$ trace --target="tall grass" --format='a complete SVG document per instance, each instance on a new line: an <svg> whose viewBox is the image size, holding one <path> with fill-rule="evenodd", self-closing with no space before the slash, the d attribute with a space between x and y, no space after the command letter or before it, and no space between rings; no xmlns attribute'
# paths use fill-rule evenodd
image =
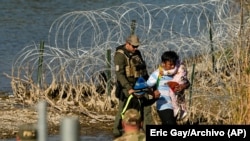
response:
<svg viewBox="0 0 250 141"><path fill-rule="evenodd" d="M191 78L193 64L195 64L194 75L194 80L192 86L192 94L189 99L190 91L186 91L187 102L191 102L189 109L188 122L192 124L245 124L249 123L249 74L250 70L249 63L249 28L250 22L248 13L241 10L243 6L228 0L215 0L198 3L200 4L190 4L159 6L137 2L129 2L119 6L101 9L93 11L74 11L58 17L51 26L49 37L49 43L46 43L43 51L43 67L40 86L36 81L39 58L39 45L36 44L27 46L15 57L15 61L12 65L12 73L7 75L11 80L13 92L17 99L33 104L39 100L46 99L50 105L63 112L76 112L94 117L99 120L106 121L112 120L115 112L116 112L117 100L114 96L115 87L111 86L112 92L111 96L107 96L105 72L110 69L106 67L107 62L105 54L107 49L112 49L112 57L116 46L123 44L126 38L130 33L130 29L131 21L136 20L135 29L135 33L139 35L142 43L140 48L147 63L149 74L155 69L159 62L161 53L165 50L175 50L185 62L189 69L189 74ZM114 65L112 62L111 67L111 80L115 84ZM209 34L209 29L212 29L212 45L214 49L211 55L211 40Z"/></svg>

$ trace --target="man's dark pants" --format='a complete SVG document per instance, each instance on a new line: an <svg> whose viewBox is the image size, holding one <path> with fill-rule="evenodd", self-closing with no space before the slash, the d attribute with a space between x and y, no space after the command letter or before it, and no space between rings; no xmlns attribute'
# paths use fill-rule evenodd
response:
<svg viewBox="0 0 250 141"><path fill-rule="evenodd" d="M113 129L113 135L114 137L118 137L122 135L123 131L122 133L121 117L121 113L123 109L124 105L124 101L126 100L120 101L122 100L119 100L118 111L115 118ZM145 106L144 109L144 120L143 124L144 122L143 126L144 130L146 129L146 125L148 124L152 124L152 121L151 106Z"/></svg>

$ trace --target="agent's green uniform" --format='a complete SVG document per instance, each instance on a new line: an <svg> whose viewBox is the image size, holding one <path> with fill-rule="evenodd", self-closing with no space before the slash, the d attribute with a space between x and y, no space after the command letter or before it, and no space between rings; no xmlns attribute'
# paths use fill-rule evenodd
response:
<svg viewBox="0 0 250 141"><path fill-rule="evenodd" d="M138 77L141 76L146 80L148 79L148 74L146 69L146 65L143 59L139 50L136 50L135 53L130 53L130 52L126 50L125 45L121 45L116 48L116 52L114 56L114 61L116 73L117 83L117 90L116 95L119 99L119 103L118 112L115 118L115 120L113 130L113 135L117 137L122 135L121 117L121 113L123 109L125 99L128 98L128 91L133 88L134 85ZM151 106L147 106L145 107L144 108L144 130L146 124L152 124Z"/></svg>

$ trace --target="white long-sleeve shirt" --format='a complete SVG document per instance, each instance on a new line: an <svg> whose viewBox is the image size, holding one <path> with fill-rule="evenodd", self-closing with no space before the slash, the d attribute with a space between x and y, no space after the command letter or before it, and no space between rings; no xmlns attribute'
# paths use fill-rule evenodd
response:
<svg viewBox="0 0 250 141"><path fill-rule="evenodd" d="M159 98L156 102L157 111L158 110L173 109L173 106L172 101L170 96L170 92L171 92L170 88L167 84L167 82L173 80L173 76L171 75L163 75L159 80L158 86L157 88L161 94ZM159 69L157 69L150 75L147 81L147 85L150 87L156 85L159 73Z"/></svg>

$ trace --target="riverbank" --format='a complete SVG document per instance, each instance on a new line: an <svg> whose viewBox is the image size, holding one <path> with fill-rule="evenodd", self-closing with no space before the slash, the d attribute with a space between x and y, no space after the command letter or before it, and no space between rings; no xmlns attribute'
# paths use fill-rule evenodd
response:
<svg viewBox="0 0 250 141"><path fill-rule="evenodd" d="M35 106L32 107L19 102L11 95L6 95L2 93L0 93L0 109L1 107L0 116L0 139L6 139L15 138L19 126L26 123L36 123L38 119L37 107ZM81 126L81 136L94 136L102 134L105 135L112 135L111 133L112 125L113 127L113 122L101 122L82 114L70 113L61 113L55 109L50 107L47 107L47 111L48 131L48 135L52 136L55 135L59 135L60 133L60 126L61 120L65 117L78 117Z"/></svg>

